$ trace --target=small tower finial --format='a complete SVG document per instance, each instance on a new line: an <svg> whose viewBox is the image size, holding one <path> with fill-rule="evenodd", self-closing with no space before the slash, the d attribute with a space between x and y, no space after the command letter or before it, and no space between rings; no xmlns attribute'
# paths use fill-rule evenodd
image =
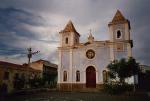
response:
<svg viewBox="0 0 150 101"><path fill-rule="evenodd" d="M88 39L88 41L92 43L94 41L94 37L92 36L91 29L88 31L90 31Z"/></svg>

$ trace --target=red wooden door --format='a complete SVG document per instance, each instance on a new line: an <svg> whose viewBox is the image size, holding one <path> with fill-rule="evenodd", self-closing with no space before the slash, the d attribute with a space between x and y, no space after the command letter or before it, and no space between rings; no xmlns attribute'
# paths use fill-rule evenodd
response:
<svg viewBox="0 0 150 101"><path fill-rule="evenodd" d="M96 86L96 72L94 67L93 66L89 66L86 70L86 87L91 88L95 88Z"/></svg>

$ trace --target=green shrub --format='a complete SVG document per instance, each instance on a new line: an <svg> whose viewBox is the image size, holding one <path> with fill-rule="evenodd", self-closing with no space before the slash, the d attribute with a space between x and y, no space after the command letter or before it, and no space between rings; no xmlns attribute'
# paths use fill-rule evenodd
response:
<svg viewBox="0 0 150 101"><path fill-rule="evenodd" d="M128 84L114 84L110 83L108 84L104 84L104 92L108 93L109 94L121 94L126 92L130 92L133 91L133 87L135 86Z"/></svg>

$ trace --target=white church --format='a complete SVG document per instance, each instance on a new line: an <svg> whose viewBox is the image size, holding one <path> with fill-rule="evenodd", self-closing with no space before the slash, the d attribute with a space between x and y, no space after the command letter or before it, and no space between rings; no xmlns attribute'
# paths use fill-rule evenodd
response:
<svg viewBox="0 0 150 101"><path fill-rule="evenodd" d="M115 15L111 22L110 21L108 25L109 31L109 40L101 41L94 40L94 35L93 37L91 32L87 38L87 42L83 43L80 43L80 35L76 30L72 22L70 20L67 24L64 29L59 32L60 38L60 47L58 47L59 56L58 77L58 88L61 90L84 90L89 88L93 88L100 89L103 84L103 83L107 82L107 77L106 73L108 64L112 61L116 59L127 58L132 56L132 41L130 38L130 22L123 16L119 10L118 10Z"/></svg>

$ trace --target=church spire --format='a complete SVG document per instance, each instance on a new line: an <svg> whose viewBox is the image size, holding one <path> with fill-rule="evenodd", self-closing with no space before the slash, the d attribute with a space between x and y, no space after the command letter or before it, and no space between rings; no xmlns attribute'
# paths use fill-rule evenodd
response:
<svg viewBox="0 0 150 101"><path fill-rule="evenodd" d="M76 30L71 20L69 20L67 24L64 29L65 30L60 31L63 32L65 33L66 32L74 32L78 34L80 37L80 35Z"/></svg>
<svg viewBox="0 0 150 101"><path fill-rule="evenodd" d="M112 21L112 23L118 23L116 22L126 21L126 20L122 13L118 10L117 11Z"/></svg>
<svg viewBox="0 0 150 101"><path fill-rule="evenodd" d="M130 25L130 21L124 17L122 13L118 10L117 11L111 22L109 22L108 26L115 24L122 23L128 23L129 30L130 29L131 29Z"/></svg>
<svg viewBox="0 0 150 101"><path fill-rule="evenodd" d="M74 26L71 20L69 20L69 21L66 26L65 25L64 31L71 32L75 32L76 31Z"/></svg>

